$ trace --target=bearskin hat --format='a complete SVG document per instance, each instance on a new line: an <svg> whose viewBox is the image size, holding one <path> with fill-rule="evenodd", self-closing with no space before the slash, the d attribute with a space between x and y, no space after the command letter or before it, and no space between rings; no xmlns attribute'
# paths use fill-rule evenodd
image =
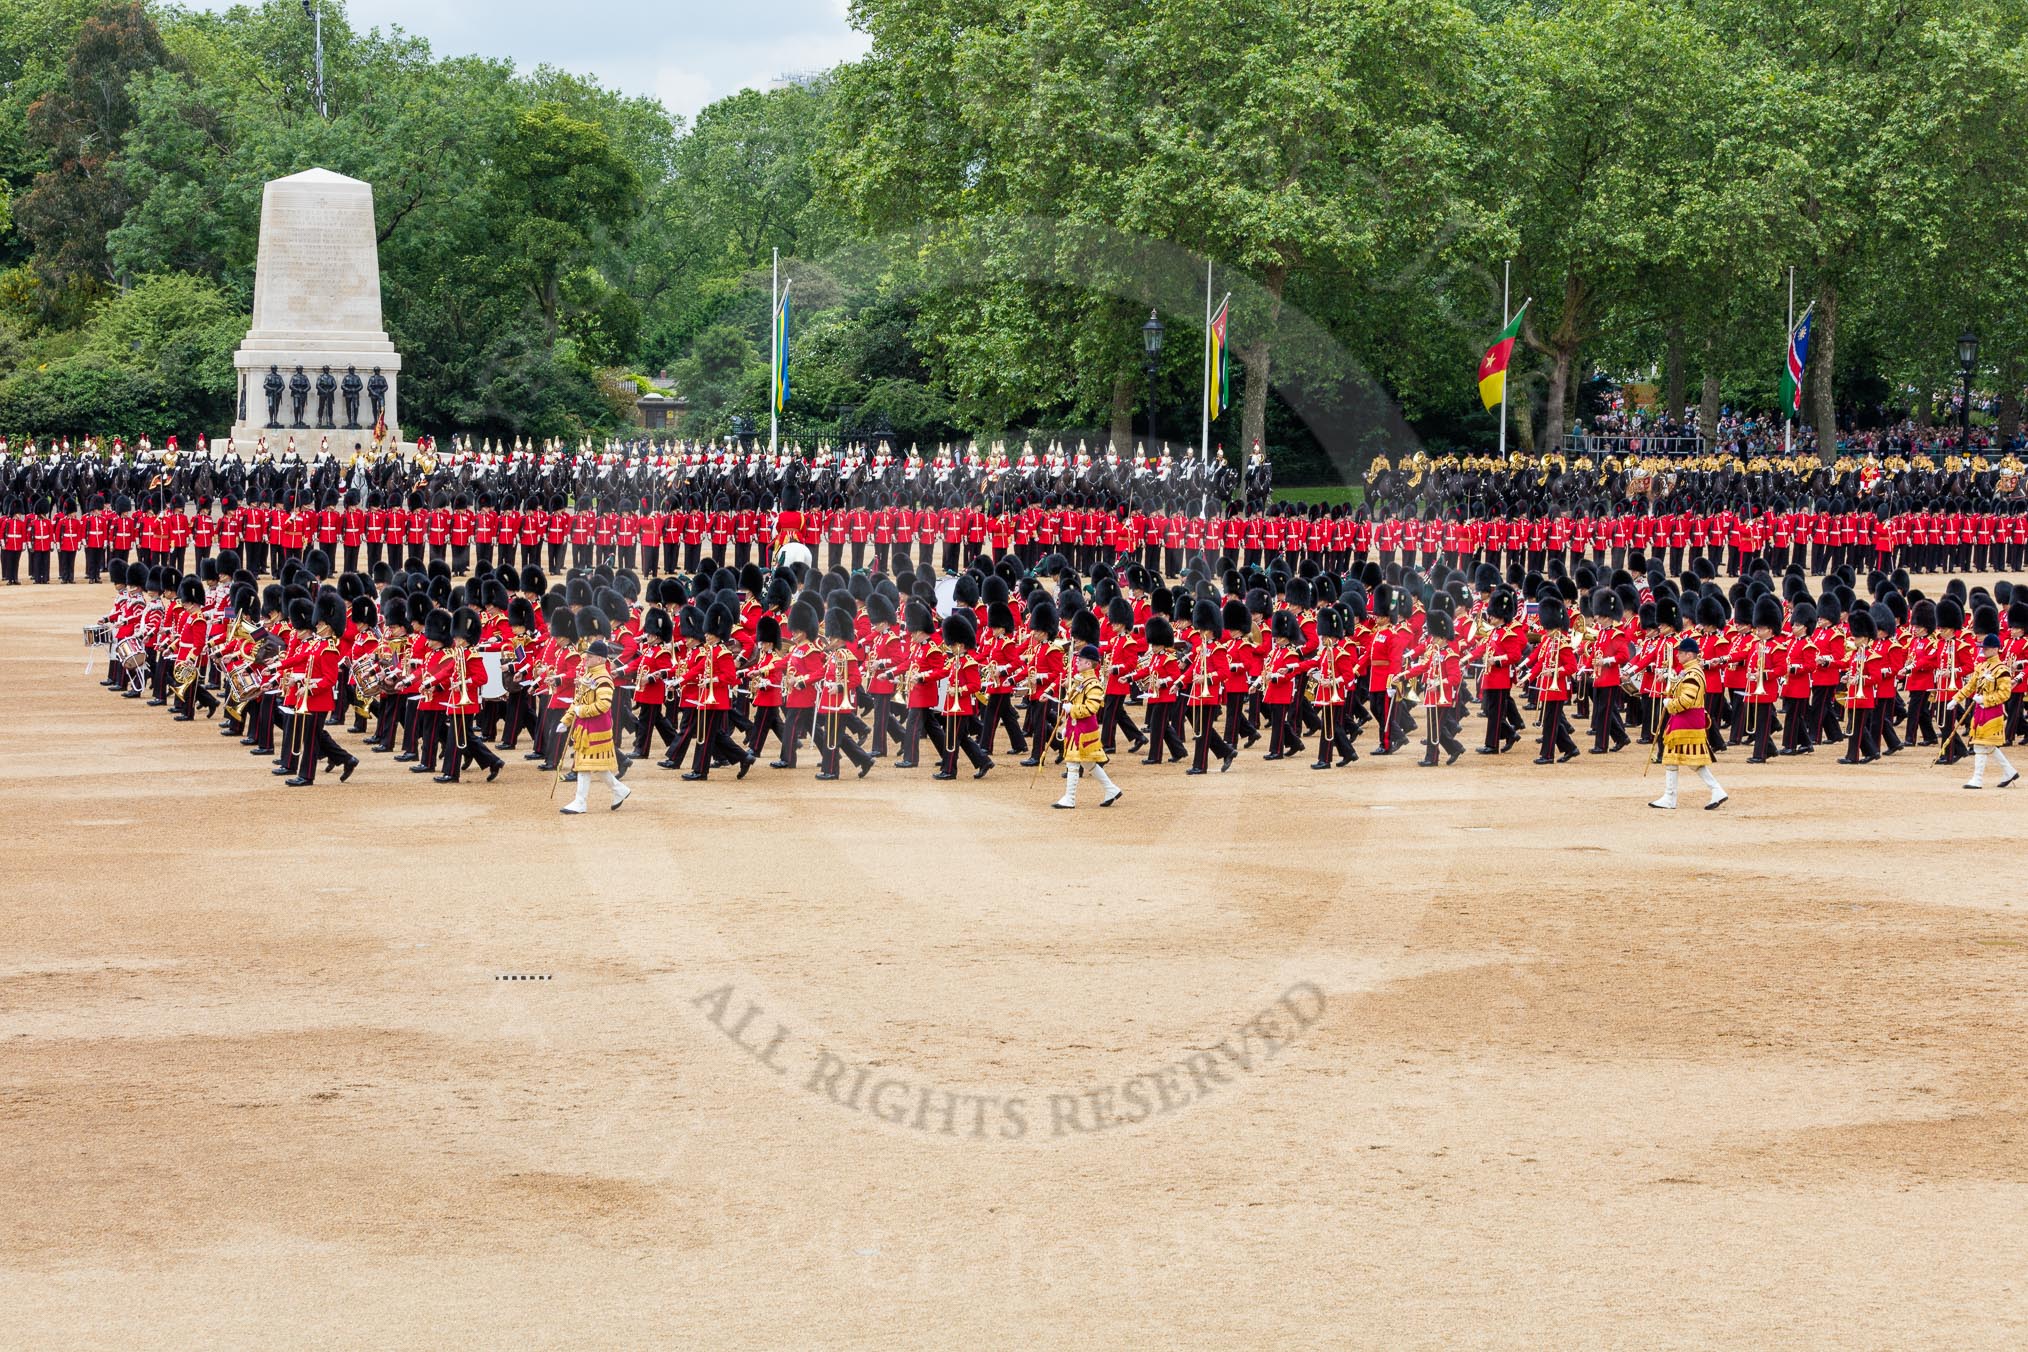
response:
<svg viewBox="0 0 2028 1352"><path fill-rule="evenodd" d="M183 578L177 588L177 596L180 603L201 604L205 596L205 588L199 580L193 577Z"/></svg>
<svg viewBox="0 0 2028 1352"><path fill-rule="evenodd" d="M1781 602L1771 594L1762 594L1753 603L1751 622L1754 628L1767 628L1779 634L1783 626L1783 608Z"/></svg>
<svg viewBox="0 0 2028 1352"><path fill-rule="evenodd" d="M470 645L476 645L479 641L483 626L479 612L469 607L461 607L452 614L452 638Z"/></svg>
<svg viewBox="0 0 2028 1352"><path fill-rule="evenodd" d="M1455 621L1450 613L1442 611L1430 611L1426 619L1426 631L1431 638L1447 641L1454 639L1456 634Z"/></svg>
<svg viewBox="0 0 2028 1352"><path fill-rule="evenodd" d="M1220 606L1214 601L1206 597L1196 601L1193 608L1191 624L1194 628L1214 638L1221 637L1223 632Z"/></svg>
<svg viewBox="0 0 2028 1352"><path fill-rule="evenodd" d="M807 601L799 600L791 606L787 617L789 630L796 635L813 640L819 637L821 618L816 607Z"/></svg>
<svg viewBox="0 0 2028 1352"><path fill-rule="evenodd" d="M1503 624L1511 622L1518 612L1519 598L1515 592L1503 586L1493 590L1487 604L1487 614L1495 621Z"/></svg>
<svg viewBox="0 0 2028 1352"><path fill-rule="evenodd" d="M770 649L781 642L781 628L780 623L775 616L763 614L755 623L755 636L757 646Z"/></svg>
<svg viewBox="0 0 2028 1352"><path fill-rule="evenodd" d="M1222 629L1228 633L1242 637L1250 634L1252 625L1251 614L1243 599L1228 597L1224 603L1221 614Z"/></svg>
<svg viewBox="0 0 2028 1352"><path fill-rule="evenodd" d="M1056 606L1045 596L1040 596L1030 607L1027 622L1027 629L1053 641L1059 633L1060 618Z"/></svg>
<svg viewBox="0 0 2028 1352"><path fill-rule="evenodd" d="M941 627L941 638L944 643L969 648L976 646L977 638L976 630L968 611L958 611L944 618Z"/></svg>
<svg viewBox="0 0 2028 1352"><path fill-rule="evenodd" d="M439 609L433 611L426 617L423 628L424 635L433 644L440 647L448 645L451 639L453 626L450 612Z"/></svg>
<svg viewBox="0 0 2028 1352"><path fill-rule="evenodd" d="M1544 597L1538 603L1538 620L1542 629L1548 632L1562 632L1569 628L1569 614L1561 596L1552 594Z"/></svg>
<svg viewBox="0 0 2028 1352"><path fill-rule="evenodd" d="M1089 609L1075 611L1071 616L1069 623L1070 636L1073 642L1079 645L1097 642L1100 636L1100 624L1097 616Z"/></svg>
<svg viewBox="0 0 2028 1352"><path fill-rule="evenodd" d="M1850 616L1849 623L1851 634L1856 640L1869 641L1878 637L1877 628L1872 612L1867 609L1855 609Z"/></svg>
<svg viewBox="0 0 2028 1352"><path fill-rule="evenodd" d="M1173 626L1167 618L1157 615L1151 617L1146 627L1146 639L1152 648L1167 648L1173 646L1176 640Z"/></svg>
<svg viewBox="0 0 2028 1352"><path fill-rule="evenodd" d="M1274 637L1296 645L1303 643L1303 630L1295 614L1287 609L1274 613L1271 622L1271 632Z"/></svg>

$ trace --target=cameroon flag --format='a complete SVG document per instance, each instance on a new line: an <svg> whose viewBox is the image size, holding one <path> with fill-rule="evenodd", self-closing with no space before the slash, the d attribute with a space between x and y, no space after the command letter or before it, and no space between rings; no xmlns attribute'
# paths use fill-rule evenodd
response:
<svg viewBox="0 0 2028 1352"><path fill-rule="evenodd" d="M1522 318L1528 305L1524 303L1484 354L1478 368L1477 380L1484 407L1489 410L1499 406L1503 402L1507 372L1512 350L1521 330Z"/></svg>

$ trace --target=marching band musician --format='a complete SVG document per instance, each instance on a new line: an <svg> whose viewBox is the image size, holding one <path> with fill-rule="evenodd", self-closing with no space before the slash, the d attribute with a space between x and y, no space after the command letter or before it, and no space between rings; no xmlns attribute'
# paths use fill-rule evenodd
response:
<svg viewBox="0 0 2028 1352"><path fill-rule="evenodd" d="M1462 665L1455 646L1456 631L1453 613L1432 608L1426 617L1426 647L1403 672L1409 681L1418 684L1424 719L1424 757L1418 764L1423 767L1437 767L1439 748L1448 756L1443 764L1454 764L1466 749L1456 736L1462 683Z"/></svg>
<svg viewBox="0 0 2028 1352"><path fill-rule="evenodd" d="M475 731L475 721L480 705L480 691L486 682L486 667L476 647L484 630L480 614L468 607L459 609L451 618L451 645L441 656L439 685L444 692L444 752L442 769L434 781L440 783L460 783L462 766L469 761L485 768L488 783L496 779L504 763Z"/></svg>
<svg viewBox="0 0 2028 1352"><path fill-rule="evenodd" d="M1019 763L1025 767L1037 766L1047 750L1048 726L1054 715L1053 706L1065 675L1065 653L1058 641L1062 620L1055 602L1039 589L1030 601L1020 658L1027 754Z"/></svg>
<svg viewBox="0 0 2028 1352"><path fill-rule="evenodd" d="M825 615L821 673L818 678L813 737L820 755L819 781L836 781L839 777L840 753L854 764L861 779L873 768L874 757L860 746L852 731L857 724L856 709L861 666L853 614L849 606L831 606Z"/></svg>
<svg viewBox="0 0 2028 1352"><path fill-rule="evenodd" d="M1848 751L1837 763L1846 765L1867 764L1879 759L1881 751L1878 736L1879 721L1884 711L1876 708L1876 693L1884 682L1891 680L1890 660L1880 639L1879 621L1882 613L1856 605L1847 622L1851 640L1842 661L1843 688L1838 697L1850 719Z"/></svg>
<svg viewBox="0 0 2028 1352"><path fill-rule="evenodd" d="M865 639L864 696L871 716L872 738L869 754L884 760L889 754L889 737L899 739L903 734L902 720L896 715L894 703L900 673L906 666L907 636L898 624L894 603L884 593L874 592L867 597L866 610L869 632Z"/></svg>
<svg viewBox="0 0 2028 1352"><path fill-rule="evenodd" d="M436 770L438 753L444 740L449 676L451 668L448 653L452 637L452 613L437 607L424 620L416 695L415 728L416 756L409 768L411 773L429 773Z"/></svg>
<svg viewBox="0 0 2028 1352"><path fill-rule="evenodd" d="M2008 705L2016 686L2013 668L2003 655L1997 632L1983 632L1980 660L1952 696L1952 702L1965 710L1966 738L1975 756L1973 772L1963 788L1982 789L1988 760L1997 761L2003 777L1996 787L2005 789L2020 778L2004 751ZM1983 608L1974 618L1980 622L1991 614L1993 626L1997 626L1997 613Z"/></svg>
<svg viewBox="0 0 2028 1352"><path fill-rule="evenodd" d="M1710 741L1711 720L1706 701L1705 682L1698 639L1685 634L1675 647L1675 665L1669 687L1663 698L1663 721L1656 759L1665 766L1665 786L1662 796L1649 804L1652 808L1672 810L1677 806L1679 768L1693 767L1711 794L1705 810L1716 810L1730 797L1713 776Z"/></svg>
<svg viewBox="0 0 2028 1352"><path fill-rule="evenodd" d="M736 619L732 608L721 602L714 602L705 616L705 637L693 660L692 671L695 752L691 770L682 776L687 781L706 781L714 758L739 766L737 778L743 779L758 758L732 740L729 728L733 692L738 682L738 656L731 639Z"/></svg>
<svg viewBox="0 0 2028 1352"><path fill-rule="evenodd" d="M1360 655L1356 646L1346 638L1344 619L1336 608L1320 611L1316 617L1318 649L1310 680L1308 701L1318 718L1318 755L1310 768L1322 771L1336 766L1348 765L1359 760L1355 744L1357 731L1351 702L1359 682Z"/></svg>
<svg viewBox="0 0 2028 1352"><path fill-rule="evenodd" d="M1188 644L1180 641L1167 615L1156 613L1147 620L1145 630L1147 649L1135 678L1141 683L1148 711L1146 728L1149 750L1143 764L1161 765L1165 749L1173 760L1182 761L1188 753L1181 726L1179 692L1191 656Z"/></svg>
<svg viewBox="0 0 2028 1352"><path fill-rule="evenodd" d="M1745 641L1744 684L1744 718L1753 750L1747 764L1766 764L1774 755L1773 732L1776 705L1786 680L1788 647L1781 637L1783 618L1781 602L1771 594L1762 594L1753 603L1751 614L1752 632Z"/></svg>
<svg viewBox="0 0 2028 1352"><path fill-rule="evenodd" d="M1817 631L1817 607L1804 599L1796 603L1791 612L1785 652L1778 658L1784 669L1781 686L1783 739L1780 754L1786 757L1814 752L1810 729L1813 682L1819 638Z"/></svg>
<svg viewBox="0 0 2028 1352"><path fill-rule="evenodd" d="M1295 703L1300 680L1319 665L1316 660L1305 656L1302 650L1303 631L1296 612L1281 609L1273 614L1269 624L1271 640L1258 681L1263 706L1270 723L1270 749L1263 758L1272 762L1304 751Z"/></svg>
<svg viewBox="0 0 2028 1352"><path fill-rule="evenodd" d="M1486 604L1486 615L1492 624L1475 655L1485 663L1480 685L1486 725L1485 740L1479 752L1486 755L1503 754L1518 742L1520 734L1510 724L1519 717L1513 706L1513 681L1522 661L1526 645L1525 626L1517 621L1519 598L1512 590L1503 586L1493 591Z"/></svg>
<svg viewBox="0 0 2028 1352"><path fill-rule="evenodd" d="M540 761L545 773L556 773L564 744L562 730L565 716L575 701L575 679L582 660L582 650L592 641L588 634L580 640L576 611L568 603L557 605L549 616L550 642L547 646L542 667L543 684L536 695L543 703L542 720L534 750L525 758Z"/></svg>
<svg viewBox="0 0 2028 1352"><path fill-rule="evenodd" d="M1545 765L1570 761L1579 755L1565 707L1571 693L1571 680L1578 667L1578 656L1569 638L1570 616L1562 595L1546 591L1538 603L1538 622L1544 634L1533 655L1533 672L1542 732L1540 750L1534 764Z"/></svg>
<svg viewBox="0 0 2028 1352"><path fill-rule="evenodd" d="M1974 638L1965 631L1965 609L1958 595L1946 594L1936 605L1937 634L1934 697L1941 713L1937 734L1939 753L1933 763L1941 765L1955 764L1965 753L1965 741L1961 734L1961 709L1951 697L1962 686L1964 675L1978 661L1978 650L1972 646Z"/></svg>
<svg viewBox="0 0 2028 1352"><path fill-rule="evenodd" d="M751 725L746 749L749 754L756 757L763 753L769 733L783 731L783 705L789 658L782 643L779 618L764 613L756 621L754 647L746 675L750 701Z"/></svg>
<svg viewBox="0 0 2028 1352"><path fill-rule="evenodd" d="M1110 807L1123 796L1123 791L1109 776L1105 768L1108 757L1103 745L1101 714L1106 704L1106 681L1101 671L1102 651L1096 644L1085 644L1071 654L1069 674L1062 693L1060 736L1066 768L1064 795L1051 805L1060 810L1075 809L1080 775L1087 770L1106 790L1099 806Z"/></svg>
<svg viewBox="0 0 2028 1352"><path fill-rule="evenodd" d="M1623 623L1625 607L1616 589L1601 588L1593 604L1593 613L1598 622L1597 636L1591 650L1592 723L1593 755L1624 749L1629 743L1623 712L1623 680L1631 659L1631 641Z"/></svg>
<svg viewBox="0 0 2028 1352"><path fill-rule="evenodd" d="M610 810L617 811L631 795L631 790L617 778L618 758L612 714L614 685L608 664L613 651L604 639L589 640L579 658L572 688L571 703L559 722L560 729L568 734L573 752L573 770L576 786L574 801L558 810L565 815L580 815L588 811L588 795L594 776L603 780L612 793Z"/></svg>
<svg viewBox="0 0 2028 1352"><path fill-rule="evenodd" d="M632 754L638 760L652 753L656 733L660 731L666 749L673 748L678 732L666 713L666 703L673 662L669 647L673 638L674 626L669 614L657 604L643 614L642 635L633 670L635 692L633 702L637 726L636 739Z"/></svg>
<svg viewBox="0 0 2028 1352"><path fill-rule="evenodd" d="M946 666L936 706L942 720L942 761L935 780L955 780L957 773L957 759L961 749L974 768L973 779L983 779L995 764L975 739L975 697L979 687L980 666L974 654L978 639L971 611L962 609L945 618L941 630Z"/></svg>
<svg viewBox="0 0 2028 1352"><path fill-rule="evenodd" d="M769 764L776 769L797 769L797 752L801 741L810 731L817 699L816 681L821 677L822 653L820 640L822 622L818 611L809 601L799 599L790 606L787 619L790 638L784 679L783 724L780 755Z"/></svg>
<svg viewBox="0 0 2028 1352"><path fill-rule="evenodd" d="M282 666L285 673L293 671L297 678L294 694L298 709L291 721L295 756L294 774L283 782L291 787L313 786L320 760L327 770L341 767L340 782L347 780L358 766L358 759L337 745L326 726L326 716L336 708L340 641L348 620L345 604L335 593L326 592L314 603L299 600L296 605L310 609L314 617L313 633Z"/></svg>
<svg viewBox="0 0 2028 1352"><path fill-rule="evenodd" d="M1003 599L986 602L986 632L981 636L978 653L982 667L980 691L985 700L981 723L981 748L990 756L994 754L997 731L1004 726L1012 753L1025 757L1028 747L1013 707L1014 693L1019 682L1023 646L1015 631L1016 627L1011 605Z"/></svg>
<svg viewBox="0 0 2028 1352"><path fill-rule="evenodd" d="M1187 677L1187 705L1193 726L1195 750L1189 775L1208 774L1208 759L1215 753L1219 759L1221 773L1228 771L1238 752L1220 735L1216 725L1218 711L1225 705L1225 688L1231 671L1223 631L1221 607L1207 597L1194 603L1191 626L1196 632L1196 654Z"/></svg>
<svg viewBox="0 0 2028 1352"><path fill-rule="evenodd" d="M1130 752L1137 755L1146 744L1146 736L1127 711L1127 699L1133 692L1130 675L1138 665L1146 644L1138 632L1134 604L1126 595L1114 595L1108 603L1101 638L1105 659L1105 705L1102 717L1102 739L1109 755L1114 748L1118 731L1123 727L1130 740Z"/></svg>
<svg viewBox="0 0 2028 1352"><path fill-rule="evenodd" d="M172 672L177 683L175 694L178 710L175 721L194 721L196 704L202 703L208 718L218 710L218 701L201 681L202 665L206 658L208 622L203 612L205 588L197 578L185 577L179 585L179 605L173 620L175 627Z"/></svg>

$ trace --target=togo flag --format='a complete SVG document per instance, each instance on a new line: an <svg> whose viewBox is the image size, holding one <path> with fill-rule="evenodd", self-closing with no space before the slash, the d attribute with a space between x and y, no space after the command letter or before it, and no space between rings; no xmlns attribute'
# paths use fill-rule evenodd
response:
<svg viewBox="0 0 2028 1352"><path fill-rule="evenodd" d="M1525 301L1485 353L1478 367L1477 380L1484 407L1489 410L1501 405L1504 399L1506 378L1512 351L1521 329L1523 315L1528 305Z"/></svg>
<svg viewBox="0 0 2028 1352"><path fill-rule="evenodd" d="M1785 366L1781 378L1781 391L1783 403L1789 417L1799 416L1801 405L1801 390L1807 356L1812 318L1811 311L1807 311L1791 333L1787 347Z"/></svg>

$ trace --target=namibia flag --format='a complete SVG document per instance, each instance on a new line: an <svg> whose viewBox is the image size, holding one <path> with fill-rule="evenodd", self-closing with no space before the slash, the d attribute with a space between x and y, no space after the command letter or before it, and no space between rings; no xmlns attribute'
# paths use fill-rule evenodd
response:
<svg viewBox="0 0 2028 1352"><path fill-rule="evenodd" d="M1506 377L1512 350L1521 330L1522 318L1528 305L1525 301L1485 353L1478 367L1477 380L1484 407L1489 410L1499 406L1504 400Z"/></svg>
<svg viewBox="0 0 2028 1352"><path fill-rule="evenodd" d="M1793 418L1800 415L1802 386L1806 366L1812 319L1811 313L1807 309L1802 320L1791 333L1785 357L1785 363L1780 382L1781 394L1786 415Z"/></svg>

